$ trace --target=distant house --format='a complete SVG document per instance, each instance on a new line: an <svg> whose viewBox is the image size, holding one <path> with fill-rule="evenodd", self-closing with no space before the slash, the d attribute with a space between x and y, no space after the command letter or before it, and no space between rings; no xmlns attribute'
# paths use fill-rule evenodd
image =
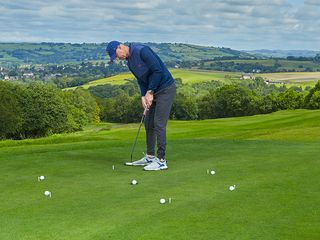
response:
<svg viewBox="0 0 320 240"><path fill-rule="evenodd" d="M33 79L34 78L34 74L32 73L24 73L23 76L25 78L32 78Z"/></svg>
<svg viewBox="0 0 320 240"><path fill-rule="evenodd" d="M35 70L45 70L45 67L42 65L36 65L35 68Z"/></svg>
<svg viewBox="0 0 320 240"><path fill-rule="evenodd" d="M255 77L253 73L246 73L242 74L243 75L239 78L242 80L251 79L251 80L255 80Z"/></svg>
<svg viewBox="0 0 320 240"><path fill-rule="evenodd" d="M265 80L264 82L267 84L288 84L285 82L279 81L275 81Z"/></svg>
<svg viewBox="0 0 320 240"><path fill-rule="evenodd" d="M262 71L259 69L253 69L254 70L251 72L255 73L253 72L259 73Z"/></svg>
<svg viewBox="0 0 320 240"><path fill-rule="evenodd" d="M18 68L22 69L29 68L32 66L29 64L23 64L18 67Z"/></svg>
<svg viewBox="0 0 320 240"><path fill-rule="evenodd" d="M14 80L18 80L18 77L16 76L10 76L6 75L5 77L4 75L4 80L9 80L7 81Z"/></svg>

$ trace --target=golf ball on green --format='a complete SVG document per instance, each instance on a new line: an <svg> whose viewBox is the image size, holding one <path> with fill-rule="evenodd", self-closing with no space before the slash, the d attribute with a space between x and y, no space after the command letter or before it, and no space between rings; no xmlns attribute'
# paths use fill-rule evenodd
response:
<svg viewBox="0 0 320 240"><path fill-rule="evenodd" d="M45 178L44 176L39 176L38 179L39 181L43 181Z"/></svg>
<svg viewBox="0 0 320 240"><path fill-rule="evenodd" d="M215 171L213 170L212 169L210 173L212 174L210 175L215 175Z"/></svg>
<svg viewBox="0 0 320 240"><path fill-rule="evenodd" d="M51 196L51 192L49 191L45 191L44 194L46 196Z"/></svg>
<svg viewBox="0 0 320 240"><path fill-rule="evenodd" d="M167 201L163 198L160 199L160 204L163 204Z"/></svg>
<svg viewBox="0 0 320 240"><path fill-rule="evenodd" d="M132 185L136 185L137 184L137 180L132 180Z"/></svg>

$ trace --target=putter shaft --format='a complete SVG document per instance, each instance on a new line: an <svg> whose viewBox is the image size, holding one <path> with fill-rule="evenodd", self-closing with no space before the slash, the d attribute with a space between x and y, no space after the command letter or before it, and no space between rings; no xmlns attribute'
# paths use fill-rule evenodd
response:
<svg viewBox="0 0 320 240"><path fill-rule="evenodd" d="M146 114L148 110L149 109L145 108L142 116L138 130L134 143L131 153L131 163L132 161L133 154L136 144L140 131L142 125L144 121Z"/></svg>

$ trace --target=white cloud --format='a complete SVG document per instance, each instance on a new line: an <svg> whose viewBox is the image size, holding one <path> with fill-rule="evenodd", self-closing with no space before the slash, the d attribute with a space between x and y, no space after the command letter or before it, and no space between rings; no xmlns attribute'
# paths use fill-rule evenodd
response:
<svg viewBox="0 0 320 240"><path fill-rule="evenodd" d="M104 42L116 39L123 41L186 42L200 44L229 47L239 49L268 48L297 49L306 48L319 50L319 46L315 39L319 40L317 32L320 26L320 19L318 21L320 0L310 0L205 0L196 2L192 0L125 0L121 1L83 0L58 0L54 1L44 0L17 0L13 2L5 1L0 8L0 32L0 41L46 41L73 42Z"/></svg>
<svg viewBox="0 0 320 240"><path fill-rule="evenodd" d="M306 0L305 3L307 5L315 5L320 6L320 1L318 0Z"/></svg>

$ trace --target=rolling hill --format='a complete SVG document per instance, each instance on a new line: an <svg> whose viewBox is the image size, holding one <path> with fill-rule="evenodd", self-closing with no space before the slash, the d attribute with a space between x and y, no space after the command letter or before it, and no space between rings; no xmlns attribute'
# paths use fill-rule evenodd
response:
<svg viewBox="0 0 320 240"><path fill-rule="evenodd" d="M240 81L241 73L226 72L216 71L194 70L188 69L170 69L171 74L175 78L180 78L183 84L190 84L199 82L215 80L225 83L231 83L235 81ZM119 74L114 76L93 81L80 86L77 86L86 89L93 86L108 84L113 84L117 85L124 84L128 80L132 80L136 78L129 72L127 73ZM76 87L70 88L65 88L65 90L70 90L78 88Z"/></svg>
<svg viewBox="0 0 320 240"><path fill-rule="evenodd" d="M91 61L106 61L107 57L105 51L106 43L84 43L80 44L62 43L0 43L0 64L27 64L25 63L34 64L47 64L51 63L58 64L74 62ZM226 48L209 47L178 43L144 43L153 48L165 62L193 61L217 57L235 57L242 58L253 57L250 54L239 51Z"/></svg>

